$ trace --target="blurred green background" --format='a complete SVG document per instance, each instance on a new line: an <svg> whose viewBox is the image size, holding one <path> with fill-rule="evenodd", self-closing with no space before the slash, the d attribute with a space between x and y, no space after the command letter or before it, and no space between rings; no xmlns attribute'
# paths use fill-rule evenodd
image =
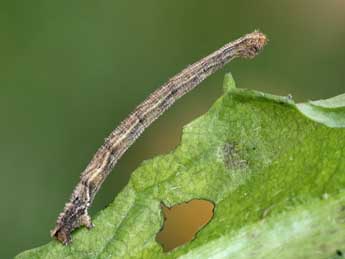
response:
<svg viewBox="0 0 345 259"><path fill-rule="evenodd" d="M203 83L201 87L181 100L149 129L143 135L120 161L96 198L91 214L93 215L109 203L127 182L131 172L144 160L173 149L178 142L182 126L204 112L220 96L223 76L226 71L232 72L239 87L255 89L281 95L292 94L297 101L330 97L345 92L345 1L339 0L230 1L223 0L153 1L87 1L11 1L1 1L0 16L1 50L0 69L0 160L1 166L0 213L0 258L9 258L21 251L43 244L50 240L49 232L78 180L79 175L109 132L158 86L183 68L226 43L257 28L268 35L270 42L262 54L252 61L235 61Z"/></svg>

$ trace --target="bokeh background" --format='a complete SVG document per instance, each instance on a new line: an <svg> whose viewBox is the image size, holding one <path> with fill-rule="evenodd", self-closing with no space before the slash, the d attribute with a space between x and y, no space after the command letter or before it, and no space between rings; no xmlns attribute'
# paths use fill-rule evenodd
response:
<svg viewBox="0 0 345 259"><path fill-rule="evenodd" d="M330 97L345 92L345 0L285 0L237 1L223 0L127 1L123 0L113 1L66 1L29 1L5 0L0 3L0 145L0 230L0 258L9 258L23 250L44 244L50 240L49 232L78 179L79 175L109 132L158 86L183 68L231 40L259 28L269 36L270 42L262 54L252 61L235 61L203 83L200 87L181 100L151 127L143 135L120 161L96 198L91 214L105 207L126 184L131 172L144 160L173 149L178 143L182 126L206 111L221 93L223 75L227 70L232 72L239 87L255 89L281 95L292 94L295 100L300 101Z"/></svg>

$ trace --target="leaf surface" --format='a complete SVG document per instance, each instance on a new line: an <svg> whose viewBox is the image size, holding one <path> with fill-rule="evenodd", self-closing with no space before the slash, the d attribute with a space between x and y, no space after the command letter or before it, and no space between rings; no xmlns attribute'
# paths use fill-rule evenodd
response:
<svg viewBox="0 0 345 259"><path fill-rule="evenodd" d="M66 247L55 241L20 254L16 259L33 258L302 258L338 258L345 253L345 108L345 95L325 100L296 105L290 98L271 95L251 90L236 89L232 76L227 74L224 85L225 93L205 114L184 127L180 145L170 153L145 161L134 171L128 184L110 205L94 218L95 228L90 231L82 228L74 233L72 244ZM194 240L165 254L155 239L163 224L163 217L160 207L161 201L169 207L193 199L207 199L215 204L214 218L197 235Z"/></svg>

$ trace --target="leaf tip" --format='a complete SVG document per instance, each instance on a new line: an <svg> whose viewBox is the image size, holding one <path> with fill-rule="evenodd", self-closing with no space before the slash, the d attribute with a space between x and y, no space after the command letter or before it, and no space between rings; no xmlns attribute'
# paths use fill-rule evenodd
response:
<svg viewBox="0 0 345 259"><path fill-rule="evenodd" d="M223 89L225 93L226 93L232 90L236 89L236 84L231 72L229 72L225 74L223 82Z"/></svg>

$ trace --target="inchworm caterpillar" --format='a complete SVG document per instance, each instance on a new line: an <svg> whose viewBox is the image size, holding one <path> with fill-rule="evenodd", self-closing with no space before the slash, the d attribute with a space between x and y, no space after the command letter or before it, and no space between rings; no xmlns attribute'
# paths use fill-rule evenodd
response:
<svg viewBox="0 0 345 259"><path fill-rule="evenodd" d="M72 194L69 202L65 205L64 210L59 216L57 220L56 227L51 231L51 235L66 245L71 242L71 233L74 229L84 225L88 228L94 227L88 214L88 209L102 184L113 168L118 160L150 124L154 121L177 100L185 94L190 91L206 78L213 73L235 58L251 58L255 57L267 42L266 35L256 31L227 44L218 50L186 68L155 91L143 102L106 138L105 142L98 150L86 168L81 174L80 181L75 188Z"/></svg>

